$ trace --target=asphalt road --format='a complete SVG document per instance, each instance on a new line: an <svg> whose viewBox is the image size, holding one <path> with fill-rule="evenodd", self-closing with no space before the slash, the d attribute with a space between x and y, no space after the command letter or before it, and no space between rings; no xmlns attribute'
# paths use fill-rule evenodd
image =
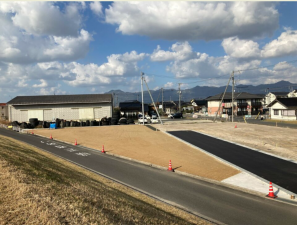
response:
<svg viewBox="0 0 297 225"><path fill-rule="evenodd" d="M271 224L296 224L297 218L297 207L273 200L252 195L225 187L162 170L107 155L95 150L87 149L79 146L75 146L44 138L32 135L22 134L4 129L0 129L0 134L14 138L71 161L92 171L110 178L133 188L165 202L182 207L188 211L206 218L226 224L257 225Z"/></svg>
<svg viewBox="0 0 297 225"><path fill-rule="evenodd" d="M275 157L240 146L199 133L192 131L171 131L167 133L169 133L204 150L221 158L244 169L278 185L294 193L297 193L297 164Z"/></svg>

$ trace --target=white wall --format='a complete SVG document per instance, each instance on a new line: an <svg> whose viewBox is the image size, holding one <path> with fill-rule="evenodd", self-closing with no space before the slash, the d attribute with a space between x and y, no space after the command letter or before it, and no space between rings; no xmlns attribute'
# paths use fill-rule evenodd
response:
<svg viewBox="0 0 297 225"><path fill-rule="evenodd" d="M23 106L13 106L9 105L9 121L28 122L30 118L37 118L40 120L50 121L54 118L69 120L73 120L100 119L105 116L110 117L112 116L112 103L104 103L100 104L88 104L50 105L45 105Z"/></svg>
<svg viewBox="0 0 297 225"><path fill-rule="evenodd" d="M284 120L296 120L296 116L286 116L282 115L281 110L286 110L287 108L282 105L281 104L277 102L278 103L276 103L270 108L271 110L271 119ZM279 110L279 111L278 115L274 115L274 110Z"/></svg>

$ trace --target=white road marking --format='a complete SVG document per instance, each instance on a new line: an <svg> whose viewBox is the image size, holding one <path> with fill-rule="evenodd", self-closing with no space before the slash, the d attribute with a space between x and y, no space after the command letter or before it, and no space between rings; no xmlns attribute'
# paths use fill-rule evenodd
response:
<svg viewBox="0 0 297 225"><path fill-rule="evenodd" d="M83 156L87 156L92 154L83 152L81 153L75 153L78 155Z"/></svg>

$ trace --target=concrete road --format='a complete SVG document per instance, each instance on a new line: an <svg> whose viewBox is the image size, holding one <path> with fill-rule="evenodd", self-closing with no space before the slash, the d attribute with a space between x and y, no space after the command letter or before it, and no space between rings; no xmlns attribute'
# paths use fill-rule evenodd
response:
<svg viewBox="0 0 297 225"><path fill-rule="evenodd" d="M162 170L107 155L95 150L89 149L79 146L75 146L44 138L42 138L32 135L22 134L4 129L0 129L0 135L8 136L32 145L70 161L94 172L131 187L139 191L147 194L160 200L179 207L208 219L219 224L237 224L246 225L283 224L296 224L297 218L297 207L292 205L252 195L225 187Z"/></svg>

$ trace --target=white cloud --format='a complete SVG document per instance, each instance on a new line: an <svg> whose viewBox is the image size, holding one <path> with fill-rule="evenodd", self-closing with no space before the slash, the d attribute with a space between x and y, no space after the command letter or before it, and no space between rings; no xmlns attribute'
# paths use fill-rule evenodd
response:
<svg viewBox="0 0 297 225"><path fill-rule="evenodd" d="M277 39L273 40L265 45L262 49L259 49L259 44L251 40L242 40L237 37L228 38L223 40L222 45L226 53L230 56L239 59L264 59L277 57L281 57L293 55L297 55L297 30L292 30L286 29L286 31L282 33Z"/></svg>
<svg viewBox="0 0 297 225"><path fill-rule="evenodd" d="M90 8L94 14L96 14L98 16L103 16L102 7L101 3L96 1L95 2L91 2L90 4Z"/></svg>
<svg viewBox="0 0 297 225"><path fill-rule="evenodd" d="M222 45L226 53L230 56L236 58L241 58L245 59L254 58L259 58L261 54L258 43L255 42L251 40L241 40L236 37L231 37L233 38L228 38L223 40Z"/></svg>
<svg viewBox="0 0 297 225"><path fill-rule="evenodd" d="M297 53L297 30L288 30L284 32L278 37L278 39L272 41L264 46L262 52L262 56L266 58L278 57L290 55L296 55Z"/></svg>
<svg viewBox="0 0 297 225"><path fill-rule="evenodd" d="M278 20L279 16L274 3L266 2L206 2L137 2L133 1L129 2L114 2L109 8L105 9L106 21L108 23L118 25L117 31L125 35L139 35L148 36L154 39L181 40L213 40L231 37L236 35L240 38L249 38L262 36L266 34L270 34L278 28Z"/></svg>
<svg viewBox="0 0 297 225"><path fill-rule="evenodd" d="M81 5L75 3L67 4L65 7L64 12L56 5L52 2L17 2L12 1L8 2L0 2L0 12L11 15L11 19L14 26L18 27L24 30L29 34L42 35L69 36L67 35L76 36L77 32L81 26L82 19L79 12Z"/></svg>
<svg viewBox="0 0 297 225"><path fill-rule="evenodd" d="M164 88L172 88L174 84L172 83L174 82L167 82L164 86Z"/></svg>
<svg viewBox="0 0 297 225"><path fill-rule="evenodd" d="M161 49L159 45L157 47L151 55L151 61L164 61L175 60L179 61L184 60L195 57L195 53L192 52L192 48L187 41L182 43L178 42L174 44L173 44L171 48L169 48L173 51L167 51L161 50Z"/></svg>
<svg viewBox="0 0 297 225"><path fill-rule="evenodd" d="M44 79L40 79L40 82L42 83L38 84L35 84L31 87L38 88L43 88L48 86L48 84Z"/></svg>
<svg viewBox="0 0 297 225"><path fill-rule="evenodd" d="M92 36L85 30L75 31L75 36L66 36L48 35L50 36L35 34L35 35L30 32L24 31L20 29L13 23L13 18L19 15L19 11L23 12L23 7L27 10L34 6L36 7L32 11L33 15L37 7L37 6L44 7L43 3L40 2L36 5L34 1L32 6L27 9L27 2L14 2L10 3L6 2L0 2L0 61L8 63L16 63L23 64L61 60L69 61L78 59L84 57L88 51L90 41L92 40ZM75 10L71 8L76 8L76 4L71 4L66 6L66 11ZM31 20L39 20L39 17L32 16ZM72 23L68 23L67 26L71 27L75 27ZM45 23L52 23L53 21L46 20ZM43 2L47 4L51 4L53 3ZM42 23L42 21L38 21L36 23ZM56 32L47 32L51 34ZM61 21L61 25L65 22ZM51 12L49 9L49 15Z"/></svg>

